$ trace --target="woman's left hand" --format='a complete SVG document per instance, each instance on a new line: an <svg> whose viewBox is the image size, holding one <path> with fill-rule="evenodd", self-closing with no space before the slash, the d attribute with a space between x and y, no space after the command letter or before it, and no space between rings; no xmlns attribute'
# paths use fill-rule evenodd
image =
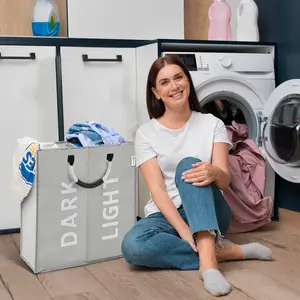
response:
<svg viewBox="0 0 300 300"><path fill-rule="evenodd" d="M205 186L213 182L218 179L221 170L217 167L207 162L199 162L197 163L192 165L192 169L189 170L182 173L182 178L185 182L190 183L196 186Z"/></svg>

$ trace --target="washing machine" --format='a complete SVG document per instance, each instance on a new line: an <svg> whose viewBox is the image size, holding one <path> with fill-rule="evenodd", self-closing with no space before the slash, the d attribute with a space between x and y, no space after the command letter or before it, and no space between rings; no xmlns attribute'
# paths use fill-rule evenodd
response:
<svg viewBox="0 0 300 300"><path fill-rule="evenodd" d="M188 68L201 106L206 107L211 106L215 107L219 104L227 104L227 109L234 109L237 122L245 122L248 126L248 137L254 140L261 151L267 162L266 174L265 195L275 198L275 173L291 182L300 183L300 80L296 79L287 81L276 87L275 77L274 58L272 53L214 53L210 52L196 53L185 52L173 53L166 52L161 55L176 54ZM233 121L229 117L229 122Z"/></svg>

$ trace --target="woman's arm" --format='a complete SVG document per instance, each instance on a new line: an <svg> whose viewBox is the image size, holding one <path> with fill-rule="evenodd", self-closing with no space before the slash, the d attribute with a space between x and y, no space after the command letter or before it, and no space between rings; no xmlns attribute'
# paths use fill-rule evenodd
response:
<svg viewBox="0 0 300 300"><path fill-rule="evenodd" d="M195 244L193 236L189 227L183 219L176 208L173 202L166 191L164 181L159 167L156 156L140 165L140 169L143 175L153 200L161 212L168 221L175 229L178 233L181 238L187 242L188 242L192 249L197 253L197 248Z"/></svg>
<svg viewBox="0 0 300 300"><path fill-rule="evenodd" d="M171 199L166 191L164 182L162 174L156 158L156 156L140 165L140 170L144 178L153 200L161 212L178 233L188 229L188 226L182 218Z"/></svg>
<svg viewBox="0 0 300 300"><path fill-rule="evenodd" d="M169 196L166 190L164 181L163 176L161 170L157 161L157 155L146 137L142 132L138 130L136 136L135 149L137 165L139 168L145 180L147 186L157 207L167 220L174 228L178 233L182 239L188 242L193 250L197 252L196 246L191 232L189 227L183 219L174 204L172 200Z"/></svg>

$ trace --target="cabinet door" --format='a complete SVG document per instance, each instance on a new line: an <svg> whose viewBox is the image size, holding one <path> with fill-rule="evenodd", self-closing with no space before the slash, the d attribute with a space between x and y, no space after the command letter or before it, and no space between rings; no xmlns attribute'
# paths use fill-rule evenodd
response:
<svg viewBox="0 0 300 300"><path fill-rule="evenodd" d="M80 0L68 0L68 31L69 37L84 38L144 39L170 38L177 39L184 39L184 0L115 0L89 0L86 6L86 1Z"/></svg>
<svg viewBox="0 0 300 300"><path fill-rule="evenodd" d="M2 125L7 128L2 130L2 143L0 159L0 189L1 193L0 202L0 230L6 229L19 228L20 224L20 199L15 198L11 185L11 180L13 155L16 145L17 138L31 137L41 142L58 140L56 77L55 58L55 47L13 46L0 46L0 94L1 104L0 117Z"/></svg>
<svg viewBox="0 0 300 300"><path fill-rule="evenodd" d="M114 48L64 47L61 50L62 72L63 94L64 117L65 133L75 122L93 121L111 127L128 141L133 141L133 136L137 127L136 86L135 63L135 49ZM120 61L115 57L121 57Z"/></svg>

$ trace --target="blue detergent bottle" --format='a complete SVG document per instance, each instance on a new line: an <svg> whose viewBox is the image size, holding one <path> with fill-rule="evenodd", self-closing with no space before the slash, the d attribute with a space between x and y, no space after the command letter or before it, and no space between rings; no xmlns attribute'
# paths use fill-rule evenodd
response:
<svg viewBox="0 0 300 300"><path fill-rule="evenodd" d="M58 36L60 31L60 21L58 9L56 4L54 0L36 0L33 8L32 19L32 32L34 36Z"/></svg>

